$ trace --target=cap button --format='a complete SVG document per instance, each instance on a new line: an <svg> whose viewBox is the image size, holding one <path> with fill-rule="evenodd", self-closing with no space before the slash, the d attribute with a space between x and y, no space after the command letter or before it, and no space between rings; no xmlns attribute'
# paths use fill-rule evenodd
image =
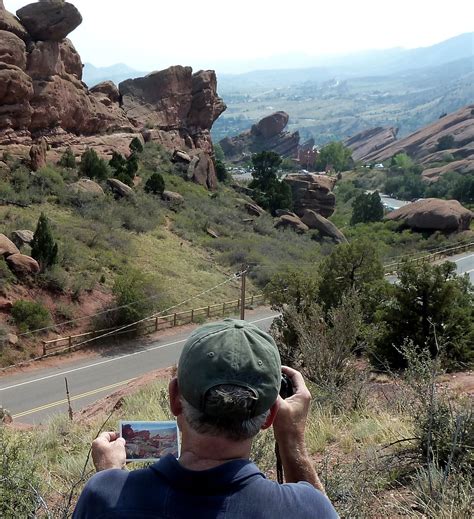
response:
<svg viewBox="0 0 474 519"><path fill-rule="evenodd" d="M235 328L240 329L244 328L245 324L246 323L240 322L236 322L235 324Z"/></svg>

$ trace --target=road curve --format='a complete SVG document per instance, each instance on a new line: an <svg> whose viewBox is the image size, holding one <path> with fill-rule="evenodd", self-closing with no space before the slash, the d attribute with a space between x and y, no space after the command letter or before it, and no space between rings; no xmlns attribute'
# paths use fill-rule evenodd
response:
<svg viewBox="0 0 474 519"><path fill-rule="evenodd" d="M47 422L52 416L61 413L67 413L67 406L65 386L65 377L67 377L73 410L78 410L106 396L135 378L156 369L166 368L176 363L185 341L189 335L189 326L185 332L178 328L166 334L166 339L145 343L137 341L132 348L119 353L109 350L92 358L67 361L56 367L36 370L13 375L5 375L0 378L0 404L10 411L16 422L35 424ZM268 308L251 311L247 319L263 329L268 329L276 314Z"/></svg>

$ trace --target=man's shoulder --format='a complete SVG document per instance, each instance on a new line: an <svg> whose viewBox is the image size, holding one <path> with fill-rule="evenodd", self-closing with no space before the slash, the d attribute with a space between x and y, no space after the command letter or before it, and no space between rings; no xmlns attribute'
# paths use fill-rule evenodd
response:
<svg viewBox="0 0 474 519"><path fill-rule="evenodd" d="M330 501L325 494L315 488L307 482L289 483L281 485L273 481L265 479L258 482L259 490L255 489L260 493L263 491L266 495L267 499L272 501L274 505L282 509L291 510L293 506L300 511L302 517L314 517L328 519L337 519L338 515ZM307 516L303 513L307 510Z"/></svg>

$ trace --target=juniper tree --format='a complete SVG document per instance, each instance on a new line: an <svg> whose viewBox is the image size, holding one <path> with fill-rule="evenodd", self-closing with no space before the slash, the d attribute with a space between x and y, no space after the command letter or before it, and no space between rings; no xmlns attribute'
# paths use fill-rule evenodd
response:
<svg viewBox="0 0 474 519"><path fill-rule="evenodd" d="M36 231L35 231L31 245L31 251L32 257L36 259L39 263L42 271L56 263L58 255L58 246L53 237L48 218L42 213L38 221Z"/></svg>

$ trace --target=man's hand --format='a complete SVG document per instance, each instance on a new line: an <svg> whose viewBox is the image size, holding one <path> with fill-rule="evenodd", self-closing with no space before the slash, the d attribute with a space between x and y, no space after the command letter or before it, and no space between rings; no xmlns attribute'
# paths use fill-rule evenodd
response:
<svg viewBox="0 0 474 519"><path fill-rule="evenodd" d="M126 461L125 440L119 436L117 432L103 432L92 442L92 459L97 472L109 469L122 469L125 465Z"/></svg>
<svg viewBox="0 0 474 519"><path fill-rule="evenodd" d="M292 396L286 399L279 398L279 409L273 425L275 437L278 442L284 443L289 437L300 441L304 441L304 433L311 400L311 395L305 383L302 375L297 371L283 365L282 370L289 378L292 384L294 393Z"/></svg>
<svg viewBox="0 0 474 519"><path fill-rule="evenodd" d="M308 454L305 443L305 429L311 401L311 395L305 383L302 375L297 371L291 368L283 366L282 370L290 379L293 386L294 394L286 399L279 398L279 409L273 424L275 438L278 444L286 483L304 481L311 484L317 489L324 493L324 489L319 479L311 459Z"/></svg>

